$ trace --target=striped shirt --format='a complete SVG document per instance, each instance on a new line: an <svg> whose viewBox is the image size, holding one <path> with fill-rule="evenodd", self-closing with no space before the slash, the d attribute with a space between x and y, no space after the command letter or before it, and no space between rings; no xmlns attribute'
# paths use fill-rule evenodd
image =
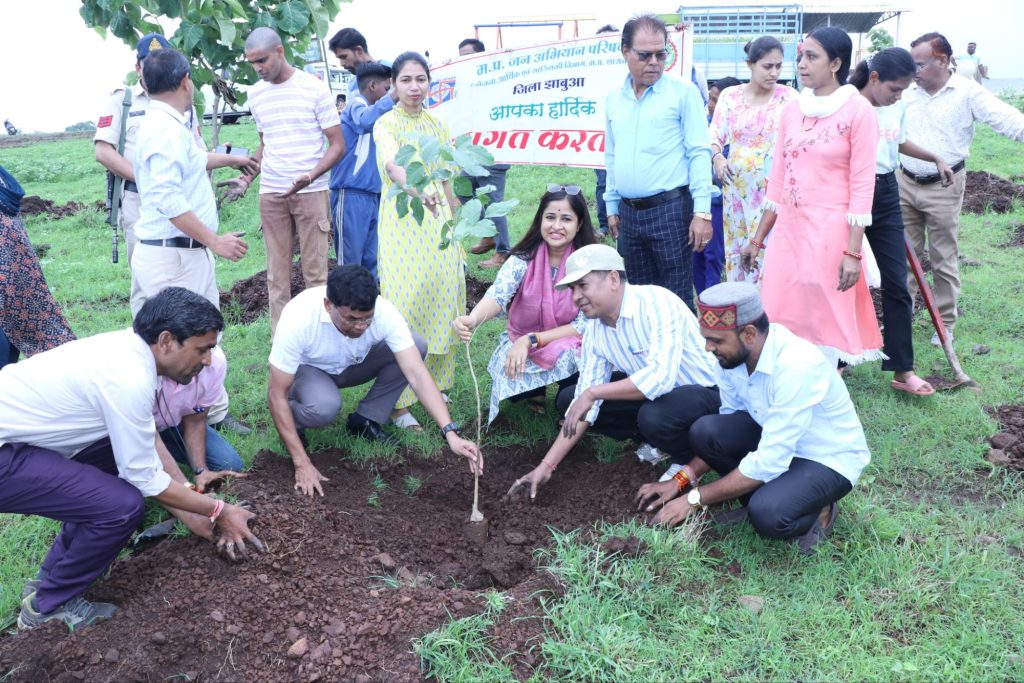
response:
<svg viewBox="0 0 1024 683"><path fill-rule="evenodd" d="M136 141L134 171L140 195L140 213L134 230L138 239L163 239L187 236L171 223L170 219L192 211L207 228L214 232L218 232L219 222L214 193L206 168L208 156L206 151L200 147L183 114L164 102L153 100L144 121L139 125Z"/></svg>
<svg viewBox="0 0 1024 683"><path fill-rule="evenodd" d="M697 319L681 299L667 289L653 285L627 285L622 300L616 327L609 327L598 319L589 319L584 329L579 378L576 387L576 398L588 388L609 382L614 370L625 373L648 400L653 400L683 385L715 386L715 359L705 349L705 342L700 333ZM585 419L593 426L597 418L602 400L597 400Z"/></svg>
<svg viewBox="0 0 1024 683"><path fill-rule="evenodd" d="M293 75L283 83L277 84L261 81L251 88L248 103L264 145L261 174L260 193L280 193L288 190L296 179L312 171L323 155L325 148L323 131L340 124L339 116L327 86L319 78L296 68ZM324 174L300 192L324 191L328 189L328 177Z"/></svg>

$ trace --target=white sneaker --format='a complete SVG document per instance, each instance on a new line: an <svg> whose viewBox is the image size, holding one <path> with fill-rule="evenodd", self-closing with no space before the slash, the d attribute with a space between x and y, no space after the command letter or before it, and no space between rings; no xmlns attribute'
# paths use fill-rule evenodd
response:
<svg viewBox="0 0 1024 683"><path fill-rule="evenodd" d="M645 442L640 446L636 452L638 459L643 462L647 462L653 465L658 463L668 457L667 454L663 453L658 449Z"/></svg>
<svg viewBox="0 0 1024 683"><path fill-rule="evenodd" d="M659 479L659 483L663 483L672 480L676 473L682 470L683 466L678 464L672 464L666 471Z"/></svg>
<svg viewBox="0 0 1024 683"><path fill-rule="evenodd" d="M938 347L943 346L936 331L931 338L931 345ZM954 340L953 331L951 327L945 327L945 333L951 344Z"/></svg>

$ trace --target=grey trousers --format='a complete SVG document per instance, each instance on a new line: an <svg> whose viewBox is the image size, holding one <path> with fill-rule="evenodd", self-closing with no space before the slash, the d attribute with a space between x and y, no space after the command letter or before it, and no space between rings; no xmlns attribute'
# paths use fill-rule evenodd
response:
<svg viewBox="0 0 1024 683"><path fill-rule="evenodd" d="M354 412L363 417L379 424L385 423L394 409L397 399L409 384L387 343L382 341L372 347L363 362L346 368L341 374L333 375L309 365L299 365L288 398L296 426L302 428L319 428L330 424L340 413L342 406L341 394L337 389L358 386L374 380L373 385ZM427 354L427 342L415 331L412 335L417 349L422 358Z"/></svg>

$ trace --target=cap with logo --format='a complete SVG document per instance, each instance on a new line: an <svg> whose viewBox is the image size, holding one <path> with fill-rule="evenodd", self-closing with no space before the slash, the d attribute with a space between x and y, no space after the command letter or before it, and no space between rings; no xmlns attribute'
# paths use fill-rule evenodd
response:
<svg viewBox="0 0 1024 683"><path fill-rule="evenodd" d="M137 44L136 52L138 61L141 62L148 56L151 51L159 49L167 49L172 46L163 35L156 33L152 33L144 35Z"/></svg>
<svg viewBox="0 0 1024 683"><path fill-rule="evenodd" d="M592 244L574 251L567 260L564 277L555 285L556 289L562 290L585 277L589 272L600 271L625 271L624 261L620 254L613 248L607 245L599 244Z"/></svg>

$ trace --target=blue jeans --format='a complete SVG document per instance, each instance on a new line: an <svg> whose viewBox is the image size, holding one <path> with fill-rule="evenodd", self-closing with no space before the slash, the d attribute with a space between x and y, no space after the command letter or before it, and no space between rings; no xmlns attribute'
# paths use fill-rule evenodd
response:
<svg viewBox="0 0 1024 683"><path fill-rule="evenodd" d="M608 234L607 212L607 207L603 196L606 189L606 183L607 173L605 169L595 169L596 182L595 191L595 201L597 208L599 227L600 232L604 234Z"/></svg>
<svg viewBox="0 0 1024 683"><path fill-rule="evenodd" d="M212 471L220 471L227 470L240 471L245 467L235 448L210 426L206 426L206 468ZM183 425L179 424L177 428L168 428L160 432L160 436L164 443L175 460L180 463L191 466L186 453L183 435Z"/></svg>

